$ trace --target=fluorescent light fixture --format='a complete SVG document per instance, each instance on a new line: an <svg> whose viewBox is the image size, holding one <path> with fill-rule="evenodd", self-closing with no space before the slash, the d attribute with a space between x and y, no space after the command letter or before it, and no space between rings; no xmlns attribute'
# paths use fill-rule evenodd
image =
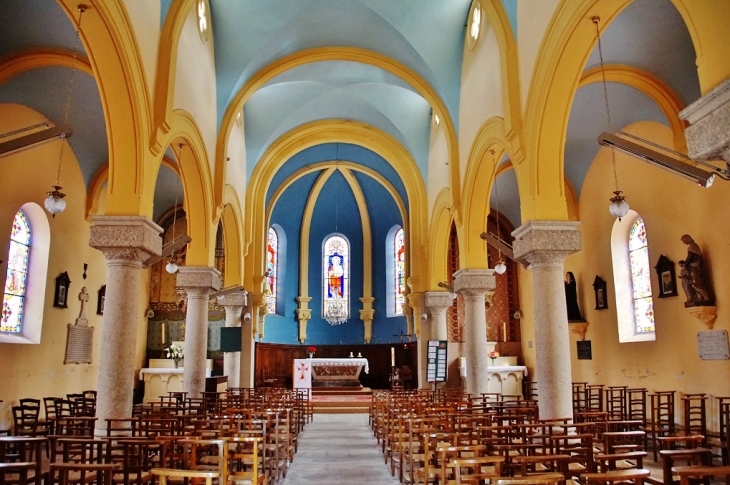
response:
<svg viewBox="0 0 730 485"><path fill-rule="evenodd" d="M704 188L710 188L716 175L726 180L730 180L730 172L727 167L722 169L707 163L693 160L687 158L690 163L687 163L643 145L627 140L626 137L641 139L619 131L619 136L604 132L598 138L598 143L609 148L613 148L658 167L674 173L696 183ZM663 147L651 144L671 153L676 153ZM702 165L710 170L700 169L697 165Z"/></svg>

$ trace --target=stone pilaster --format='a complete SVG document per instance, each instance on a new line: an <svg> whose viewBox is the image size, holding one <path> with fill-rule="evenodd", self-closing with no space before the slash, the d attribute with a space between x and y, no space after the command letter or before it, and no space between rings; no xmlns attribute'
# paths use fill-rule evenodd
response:
<svg viewBox="0 0 730 485"><path fill-rule="evenodd" d="M360 318L363 322L364 326L364 343L369 344L372 339L372 322L374 318L375 312L373 308L373 303L376 298L370 297L363 297L359 299L362 303L363 307L359 312L360 314Z"/></svg>
<svg viewBox="0 0 730 485"><path fill-rule="evenodd" d="M687 142L688 154L693 160L708 161L721 159L730 164L730 78L680 112L678 117L689 122L690 126L685 129L685 137Z"/></svg>
<svg viewBox="0 0 730 485"><path fill-rule="evenodd" d="M516 229L512 234L515 238L513 245L515 257L527 260L530 264L528 268L533 272L533 300L535 320L536 366L535 372L540 402L540 419L572 418L572 380L569 331L565 294L563 262L567 256L582 249L579 222L561 221L531 221Z"/></svg>
<svg viewBox="0 0 730 485"><path fill-rule="evenodd" d="M308 305L312 298L303 296L298 296L296 300L299 306L296 311L297 319L299 323L299 333L298 339L303 345L306 341L307 335L306 331L308 322L311 318L311 309L308 308Z"/></svg>
<svg viewBox="0 0 730 485"><path fill-rule="evenodd" d="M485 300L486 293L496 288L496 280L493 269L462 269L454 273L454 291L464 297L465 309L465 341L467 357L467 392L477 395L488 392L488 375L487 371L488 363Z"/></svg>
<svg viewBox="0 0 730 485"><path fill-rule="evenodd" d="M423 298L424 300L424 293L410 291L407 296L407 300L413 315L413 333L416 339L417 345L416 345L418 368L418 388L424 389L428 387L427 376L427 344L430 337L430 329L425 327L420 319L421 315L424 311ZM409 289L411 286L409 277L408 282Z"/></svg>
<svg viewBox="0 0 730 485"><path fill-rule="evenodd" d="M144 309L138 307L139 295L142 288L142 264L148 257L161 254L162 242L160 235L164 230L147 218L139 216L93 216L90 234L90 246L101 251L107 260L107 284L103 322L101 329L101 344L99 368L97 383L98 398L96 414L97 418L95 434L102 435L106 433L106 418L129 418L132 414L132 397L135 379L135 356L137 329Z"/></svg>
<svg viewBox="0 0 730 485"><path fill-rule="evenodd" d="M205 387L205 368L207 353L208 305L209 295L220 288L220 273L217 269L209 267L188 267L182 266L179 270L177 278L177 286L184 290L188 297L186 318L184 352L185 361L183 379L183 391L188 393L188 397L199 398Z"/></svg>
<svg viewBox="0 0 730 485"><path fill-rule="evenodd" d="M247 296L246 292L239 292L218 297L218 303L224 307L226 314L225 327L242 327L242 312L247 304ZM241 352L224 352L224 373L228 378L228 387L240 387L241 361ZM243 340L246 336L242 329L241 341L243 347Z"/></svg>

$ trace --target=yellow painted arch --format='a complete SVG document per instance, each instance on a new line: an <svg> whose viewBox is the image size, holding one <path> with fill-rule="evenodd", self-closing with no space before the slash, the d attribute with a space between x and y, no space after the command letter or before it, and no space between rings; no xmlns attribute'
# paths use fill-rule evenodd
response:
<svg viewBox="0 0 730 485"><path fill-rule="evenodd" d="M300 230L299 271L299 297L309 297L308 278L303 275L309 275L309 236L311 229L311 223L315 205L326 182L335 171L336 169L333 167L324 170L317 178L308 196L305 206L303 218Z"/></svg>
<svg viewBox="0 0 730 485"><path fill-rule="evenodd" d="M131 23L122 0L91 0L82 20L81 37L98 86L106 124L109 153L110 172L106 210L107 215L151 215L142 205L145 170L149 158L147 149L151 123L151 112L143 65ZM75 26L78 18L78 2L74 0L57 0Z"/></svg>
<svg viewBox="0 0 730 485"><path fill-rule="evenodd" d="M426 274L427 252L424 247L427 240L427 199L425 186L415 162L405 148L395 139L381 130L358 122L338 120L323 120L303 125L285 134L270 146L252 173L246 196L247 217L244 244L247 249L245 283L253 288L255 273L263 274L265 233L267 229L266 194L270 183L279 168L295 154L312 146L327 143L352 143L371 150L392 165L396 172L400 174L405 188L410 212L407 219L410 229L409 235L411 247L416 248L423 247L423 251L411 250L411 280L417 283L419 275ZM421 291L417 288L413 291Z"/></svg>
<svg viewBox="0 0 730 485"><path fill-rule="evenodd" d="M378 67L402 79L414 88L430 104L441 119L446 131L446 137L449 154L450 174L454 203L458 207L460 199L458 139L455 127L449 111L434 89L418 74L409 67L393 59L376 52L358 48L333 46L314 48L293 53L276 60L253 75L238 92L228 106L222 120L218 135L216 156L215 181L216 192L224 183L224 166L227 156L225 152L230 132L235 123L235 117L251 95L276 76L301 65L317 62L337 60L357 62Z"/></svg>
<svg viewBox="0 0 730 485"><path fill-rule="evenodd" d="M241 236L242 220L242 214L238 198L234 188L230 184L225 187L223 202L224 206L221 215L221 221L223 230L225 245L225 277L224 286L229 287L235 285L243 284L242 234Z"/></svg>
<svg viewBox="0 0 730 485"><path fill-rule="evenodd" d="M48 67L66 67L71 68L73 65L78 70L93 77L94 75L88 59L82 56L77 56L75 63L73 53L65 50L59 49L43 48L45 49L33 49L5 59L0 66L0 84L4 83L15 76L33 69Z"/></svg>
<svg viewBox="0 0 730 485"><path fill-rule="evenodd" d="M684 130L688 124L679 118L679 113L684 107L682 102L673 90L657 77L646 71L626 65L606 65L603 70L607 82L616 82L630 86L644 93L654 101L664 113L673 132L674 149L680 151L686 151L686 141L684 135ZM603 77L600 66L586 71L580 79L579 88L592 83L599 83L603 81Z"/></svg>
<svg viewBox="0 0 730 485"><path fill-rule="evenodd" d="M449 276L447 263L450 231L453 220L451 212L451 196L449 188L443 188L439 193L435 201L431 219L431 231L429 239L430 250L430 254L434 255L430 262L428 277L428 281L422 291L433 290L437 290L439 281L448 281Z"/></svg>

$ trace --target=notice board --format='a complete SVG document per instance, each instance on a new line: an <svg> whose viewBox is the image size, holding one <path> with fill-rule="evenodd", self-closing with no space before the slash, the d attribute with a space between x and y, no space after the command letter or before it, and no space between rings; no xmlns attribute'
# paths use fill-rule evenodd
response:
<svg viewBox="0 0 730 485"><path fill-rule="evenodd" d="M447 341L443 340L435 341L429 340L427 348L427 382L434 383L441 382L445 382L447 378Z"/></svg>

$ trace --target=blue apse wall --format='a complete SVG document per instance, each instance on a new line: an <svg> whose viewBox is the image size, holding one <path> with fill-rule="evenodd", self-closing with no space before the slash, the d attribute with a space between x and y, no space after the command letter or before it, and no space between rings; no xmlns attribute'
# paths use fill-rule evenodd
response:
<svg viewBox="0 0 730 485"><path fill-rule="evenodd" d="M312 317L307 326L307 344L363 344L364 327L359 317L363 287L363 245L361 220L354 195L343 176L338 172L327 181L314 207L310 232L309 277L309 292ZM298 328L295 311L297 307L296 298L299 288L299 252L301 223L308 195L320 172L301 177L283 193L273 210L271 224L278 224L285 233L288 243L285 265L286 279L283 286L279 287L279 295L284 304L277 308L277 314L266 317L264 342L297 344ZM375 314L372 343L393 343L401 341L397 334L406 331L405 316L386 318L386 235L394 224L403 224L395 201L379 182L364 174L354 173L364 195L371 226L373 246L372 262L373 290ZM322 245L324 238L337 231L350 241L350 319L342 325L332 327L322 319ZM291 158L277 175L272 185L276 186L289 174L308 164L339 158L344 160L342 144L338 150L331 144L312 148ZM363 158L366 165L377 164L379 170L388 163L375 154L358 146L358 150L349 150L349 161L361 162L354 157ZM390 179L390 183L406 192L400 179ZM395 171L391 169L389 175L397 177ZM339 211L339 218L335 218L335 211Z"/></svg>

